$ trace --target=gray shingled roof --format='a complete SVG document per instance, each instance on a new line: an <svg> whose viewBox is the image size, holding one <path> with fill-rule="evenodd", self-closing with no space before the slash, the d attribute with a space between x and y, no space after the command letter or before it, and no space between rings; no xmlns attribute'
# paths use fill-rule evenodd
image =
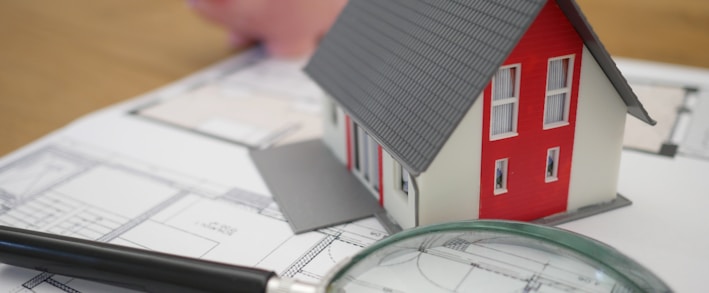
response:
<svg viewBox="0 0 709 293"><path fill-rule="evenodd" d="M512 50L545 4L547 0L418 0L350 0L333 27L323 40L305 70L334 99L396 159L414 175L425 171L496 71ZM585 40L587 46L623 97L632 114L648 123L652 122L579 11L575 3L560 0L560 5Z"/></svg>

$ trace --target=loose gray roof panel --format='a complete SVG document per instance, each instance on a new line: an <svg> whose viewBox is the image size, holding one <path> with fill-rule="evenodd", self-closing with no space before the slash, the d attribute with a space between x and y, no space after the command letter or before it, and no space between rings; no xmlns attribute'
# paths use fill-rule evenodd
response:
<svg viewBox="0 0 709 293"><path fill-rule="evenodd" d="M474 102L542 9L547 0L417 0L351 0L322 42L306 68L306 72L331 96L398 161L414 175L425 171ZM572 12L574 25L586 30L599 46L594 46L594 57L603 61L610 58L595 37L575 4L563 6ZM621 78L611 59L610 64L599 61L611 80ZM628 86L630 96L625 104L641 106ZM627 86L626 80L619 80L617 87ZM617 74L604 67L612 65Z"/></svg>

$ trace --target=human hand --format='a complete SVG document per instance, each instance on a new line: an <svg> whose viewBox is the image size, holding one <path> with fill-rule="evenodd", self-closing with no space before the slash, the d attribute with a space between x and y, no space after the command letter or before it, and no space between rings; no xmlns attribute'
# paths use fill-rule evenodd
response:
<svg viewBox="0 0 709 293"><path fill-rule="evenodd" d="M242 47L253 42L261 42L272 56L293 57L309 54L314 50L319 40L330 27L346 2L346 0L187 0L188 4L199 14L205 18L229 30L231 44L237 47Z"/></svg>

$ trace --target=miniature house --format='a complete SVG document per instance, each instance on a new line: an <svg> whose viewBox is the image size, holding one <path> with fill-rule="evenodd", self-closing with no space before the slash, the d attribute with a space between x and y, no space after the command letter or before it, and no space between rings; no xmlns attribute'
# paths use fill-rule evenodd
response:
<svg viewBox="0 0 709 293"><path fill-rule="evenodd" d="M330 96L324 111L324 141L332 151L369 189L393 218L404 228L453 220L485 218L531 220L615 199L624 125L627 113L649 124L654 124L594 33L577 5L571 0L380 1L376 0L351 0L306 67L306 71Z"/></svg>

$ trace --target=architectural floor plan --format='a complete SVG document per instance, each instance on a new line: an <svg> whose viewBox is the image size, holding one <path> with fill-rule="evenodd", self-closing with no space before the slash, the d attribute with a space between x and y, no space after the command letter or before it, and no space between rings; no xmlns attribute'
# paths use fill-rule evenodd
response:
<svg viewBox="0 0 709 293"><path fill-rule="evenodd" d="M249 150L313 137L319 135L319 92L305 84L298 64L271 61L254 52L248 52L155 91L86 116L38 141L0 159L0 224L241 265L270 269L282 276L314 281L318 279L338 261L387 236L382 226L373 218L298 235L293 234L248 155ZM668 80L659 83L644 73L659 71L630 62L618 62L644 104L659 123L654 129L626 130L627 135L643 132L639 140L626 140L626 146L643 152L625 151L620 190L637 204L619 211L564 225L573 231L597 237L630 253L643 251L639 244L623 237L644 230L626 228L612 235L604 234L643 217L643 208L661 206L671 210L685 202L664 203L669 197L654 194L663 189L639 190L647 185L637 167L650 160L666 164L683 163L676 169L684 171L689 157L709 159L709 122L709 87L706 73L685 75L662 68ZM0 265L0 292L115 292L121 289L83 280ZM670 277L670 285L692 283L672 274L680 271L661 264L679 262L698 267L700 258L670 258L671 250L654 251L645 246L644 263ZM602 222L625 213L641 214L613 221L614 225L600 224L604 229L586 223ZM673 148L679 158L644 157ZM637 226L656 220L667 223L666 218L653 216ZM690 204L679 214L688 216L687 210L703 205ZM683 183L681 187L706 182L702 179ZM654 232L636 239L661 237ZM268 84L278 84L277 89L263 87ZM700 170L703 162L689 167ZM290 97L284 89L294 89ZM257 112L263 115L238 115ZM663 204L649 204L653 199Z"/></svg>
<svg viewBox="0 0 709 293"><path fill-rule="evenodd" d="M2 205L0 224L135 247L224 262L270 269L283 276L316 281L338 261L387 235L374 219L366 220L294 236L271 197L227 186L176 175L152 166L74 144L49 145L0 168L0 186ZM99 284L70 278L3 266L0 270L0 277L11 276L20 283L0 282L0 292L75 292L103 290Z"/></svg>
<svg viewBox="0 0 709 293"><path fill-rule="evenodd" d="M649 112L658 123L654 126L643 125L634 119L628 119L626 125L624 147L669 156L682 155L704 160L709 159L709 116L709 77L707 72L700 69L628 60L620 60L619 66L628 79L634 91L639 97Z"/></svg>
<svg viewBox="0 0 709 293"><path fill-rule="evenodd" d="M570 260L571 258L557 254L555 249L550 247L523 247L524 241L513 237L489 239L481 241L469 241L465 237L452 239L440 246L423 249L395 249L381 255L377 265L358 276L353 276L344 287L345 292L530 292L633 292L611 276L606 275L589 264Z"/></svg>
<svg viewBox="0 0 709 293"><path fill-rule="evenodd" d="M164 123L252 148L264 148L277 144L289 143L318 137L321 133L320 112L324 92L300 70L307 61L302 59L290 60L264 59L255 52L247 52L255 57L246 59L241 62L234 62L225 67L218 78L203 80L177 92L171 92L165 99L155 103L151 103L134 111L136 115Z"/></svg>

